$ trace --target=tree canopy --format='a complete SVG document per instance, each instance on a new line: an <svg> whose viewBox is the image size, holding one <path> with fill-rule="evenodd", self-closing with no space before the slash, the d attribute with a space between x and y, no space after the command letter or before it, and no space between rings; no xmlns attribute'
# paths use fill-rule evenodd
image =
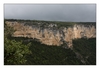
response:
<svg viewBox="0 0 100 69"><path fill-rule="evenodd" d="M17 41L13 39L10 39L12 34L13 34L14 31L13 28L8 26L4 23L4 63L5 65L9 65L18 64L16 65L21 64L25 64L26 60L27 61L25 57L26 57L26 55L31 53L31 51L29 49L30 43L26 44L26 45L21 42L23 41Z"/></svg>

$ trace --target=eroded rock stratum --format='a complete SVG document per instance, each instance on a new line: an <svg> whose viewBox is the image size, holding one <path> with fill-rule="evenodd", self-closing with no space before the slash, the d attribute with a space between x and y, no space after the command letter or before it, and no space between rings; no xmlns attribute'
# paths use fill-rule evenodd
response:
<svg viewBox="0 0 100 69"><path fill-rule="evenodd" d="M15 31L12 36L15 37L26 37L30 38L37 39L42 43L50 46L51 45L59 46L64 43L66 43L66 47L67 45L69 49L70 48L73 47L72 41L74 40L72 39L84 38L88 38L86 39L91 38L96 38L96 27L93 25L76 24L70 27L70 26L66 28L66 27L57 28L57 25L56 24L52 24L46 25L46 27L43 26L42 28L40 25L42 23L39 23L37 27L37 25L35 26L36 25L29 26L31 25L25 25L25 23L20 23L16 22L6 21L6 24L14 28L15 30Z"/></svg>

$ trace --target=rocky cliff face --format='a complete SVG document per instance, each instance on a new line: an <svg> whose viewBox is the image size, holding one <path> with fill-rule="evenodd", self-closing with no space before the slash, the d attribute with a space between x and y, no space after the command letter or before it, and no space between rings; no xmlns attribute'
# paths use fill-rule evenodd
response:
<svg viewBox="0 0 100 69"><path fill-rule="evenodd" d="M6 24L13 27L16 31L14 32L12 36L15 37L26 37L30 38L37 39L42 43L47 45L51 45L60 46L60 45L65 43L68 45L65 45L69 47L67 48L71 48L73 46L72 41L73 39L84 38L95 38L96 36L96 30L95 26L91 25L76 24L74 26L66 28L67 27L62 27L58 29L56 24L52 24L52 23L48 25L45 26L47 27L44 27L45 25L41 27L39 22L38 26L32 25L33 26L25 25L25 23L20 23L16 22L6 21Z"/></svg>

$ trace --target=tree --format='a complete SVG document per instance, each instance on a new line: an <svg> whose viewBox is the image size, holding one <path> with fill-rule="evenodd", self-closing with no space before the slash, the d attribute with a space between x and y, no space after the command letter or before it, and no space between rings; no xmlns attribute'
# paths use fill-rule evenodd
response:
<svg viewBox="0 0 100 69"><path fill-rule="evenodd" d="M11 35L14 33L15 29L14 31L13 27L8 26L5 22L7 21L4 21L4 38L11 38Z"/></svg>
<svg viewBox="0 0 100 69"><path fill-rule="evenodd" d="M23 44L21 40L21 42L19 41L15 41L13 38L13 40L8 38L12 37L11 36L13 32L13 28L10 27L5 24L4 29L4 64L7 65L19 64L17 65L22 64L26 64L24 63L28 60L26 60L26 55L30 54L31 52L29 49L30 43L26 45Z"/></svg>
<svg viewBox="0 0 100 69"><path fill-rule="evenodd" d="M26 60L27 61L25 57L26 55L31 53L29 50L29 48L30 44L26 45L22 44L22 42L19 42L14 40L10 40L6 38L4 44L4 64L25 64Z"/></svg>

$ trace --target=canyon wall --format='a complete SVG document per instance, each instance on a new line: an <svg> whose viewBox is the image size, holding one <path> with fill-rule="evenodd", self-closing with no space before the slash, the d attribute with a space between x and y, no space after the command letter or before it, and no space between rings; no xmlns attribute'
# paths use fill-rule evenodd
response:
<svg viewBox="0 0 100 69"><path fill-rule="evenodd" d="M15 30L15 31L12 36L15 37L26 37L30 38L37 39L42 43L50 46L51 45L60 46L62 44L66 43L66 46L69 48L73 47L72 41L74 40L72 39L84 38L88 38L86 39L92 38L96 38L96 29L94 25L90 25L78 24L73 25L75 26L70 26L67 28L65 27L57 28L57 25L56 24L52 24L52 23L45 27L40 27L39 25L37 26L34 25L34 26L25 25L25 23L20 23L16 22L6 21L6 24L14 28Z"/></svg>

